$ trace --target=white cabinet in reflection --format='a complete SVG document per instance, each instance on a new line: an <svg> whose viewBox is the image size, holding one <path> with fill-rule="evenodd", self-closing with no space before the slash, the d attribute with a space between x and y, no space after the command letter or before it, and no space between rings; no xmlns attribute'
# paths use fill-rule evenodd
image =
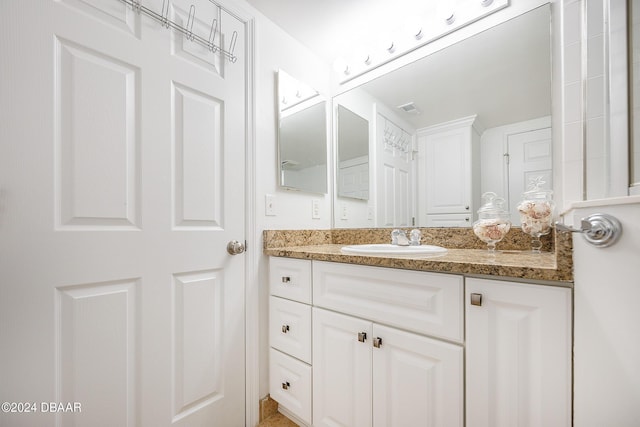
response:
<svg viewBox="0 0 640 427"><path fill-rule="evenodd" d="M420 226L455 226L470 227L474 219L474 213L479 208L480 174L479 156L480 150L480 136L482 132L475 115L418 130L418 139L420 162L420 170L418 183Z"/></svg>

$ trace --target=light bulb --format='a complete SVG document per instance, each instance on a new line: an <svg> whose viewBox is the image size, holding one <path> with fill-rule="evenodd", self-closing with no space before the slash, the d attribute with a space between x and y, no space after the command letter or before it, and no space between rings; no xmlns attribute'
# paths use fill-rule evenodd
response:
<svg viewBox="0 0 640 427"><path fill-rule="evenodd" d="M406 26L411 37L417 40L422 39L424 35L423 26L421 21L414 17L410 17L407 21Z"/></svg>
<svg viewBox="0 0 640 427"><path fill-rule="evenodd" d="M447 25L450 25L454 23L456 18L454 13L451 13L447 18L446 16L445 21Z"/></svg>

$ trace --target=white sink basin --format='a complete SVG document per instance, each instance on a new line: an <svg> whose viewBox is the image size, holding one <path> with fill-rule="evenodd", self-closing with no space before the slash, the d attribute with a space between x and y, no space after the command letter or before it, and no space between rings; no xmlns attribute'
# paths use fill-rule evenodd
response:
<svg viewBox="0 0 640 427"><path fill-rule="evenodd" d="M447 249L442 247L430 245L410 246L401 246L389 244L365 244L361 245L355 245L345 246L341 248L341 252L349 254L372 255L430 255L443 254L447 252Z"/></svg>

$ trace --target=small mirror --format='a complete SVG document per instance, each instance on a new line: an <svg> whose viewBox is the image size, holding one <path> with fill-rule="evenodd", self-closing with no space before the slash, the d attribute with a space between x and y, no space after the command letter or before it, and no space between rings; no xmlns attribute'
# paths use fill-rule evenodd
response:
<svg viewBox="0 0 640 427"><path fill-rule="evenodd" d="M327 139L326 100L314 89L298 81L280 69L278 75L278 100L279 124L278 129L279 169L279 184L284 188L315 193L327 193Z"/></svg>
<svg viewBox="0 0 640 427"><path fill-rule="evenodd" d="M337 175L338 179L337 188L338 196L363 200L369 200L369 124L367 120L341 105L337 105L337 130L338 154Z"/></svg>

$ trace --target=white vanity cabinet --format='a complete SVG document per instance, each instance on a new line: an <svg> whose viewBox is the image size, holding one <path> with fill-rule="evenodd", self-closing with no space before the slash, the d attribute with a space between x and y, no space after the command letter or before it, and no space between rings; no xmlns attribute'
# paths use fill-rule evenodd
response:
<svg viewBox="0 0 640 427"><path fill-rule="evenodd" d="M270 392L285 413L304 425L357 427L364 426L433 426L452 427L571 426L571 290L567 288L487 279L465 278L459 275L272 257L270 261L271 301L270 314Z"/></svg>
<svg viewBox="0 0 640 427"><path fill-rule="evenodd" d="M470 227L474 219L474 213L478 209L480 181L479 149L481 130L476 120L475 115L418 130L418 142L421 165L419 177L419 194L425 195L419 202L420 225L430 227L442 227L453 226Z"/></svg>
<svg viewBox="0 0 640 427"><path fill-rule="evenodd" d="M308 425L321 426L373 426L396 425L462 426L464 417L463 354L463 277L459 276L326 262L271 257L270 262L270 393L287 414ZM309 284L313 298L312 310L301 282L307 283L307 267L312 272ZM312 312L312 330L306 334L306 319L309 308ZM306 352L308 341L313 350L309 364ZM312 393L307 390L312 371Z"/></svg>
<svg viewBox="0 0 640 427"><path fill-rule="evenodd" d="M482 279L467 278L465 283L466 329L466 427L559 426L571 426L571 345L572 341L571 322L571 289Z"/></svg>

